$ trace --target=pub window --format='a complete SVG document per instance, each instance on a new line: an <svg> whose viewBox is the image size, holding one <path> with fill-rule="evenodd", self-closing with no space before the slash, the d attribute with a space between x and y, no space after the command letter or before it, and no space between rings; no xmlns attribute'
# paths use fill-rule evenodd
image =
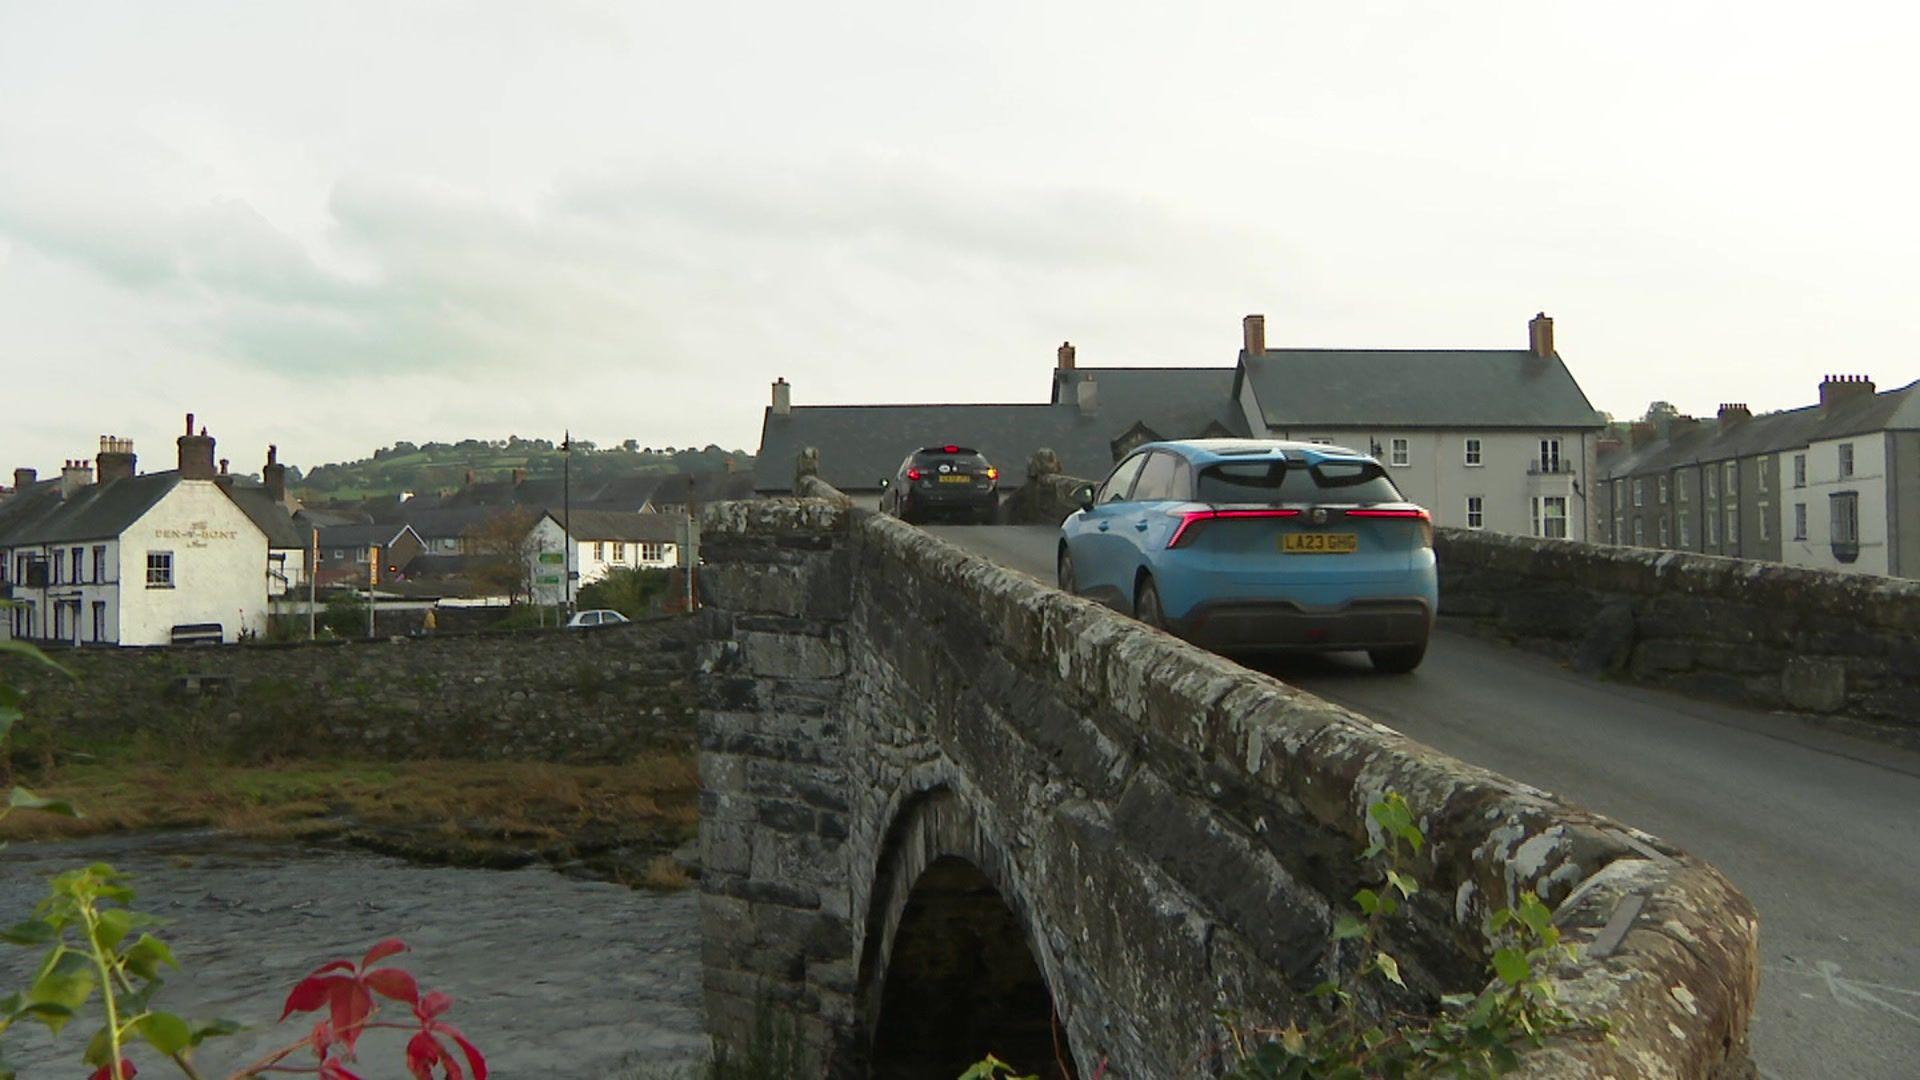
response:
<svg viewBox="0 0 1920 1080"><path fill-rule="evenodd" d="M146 568L146 584L148 588L174 588L173 561L173 554L169 552L150 551L147 555Z"/></svg>

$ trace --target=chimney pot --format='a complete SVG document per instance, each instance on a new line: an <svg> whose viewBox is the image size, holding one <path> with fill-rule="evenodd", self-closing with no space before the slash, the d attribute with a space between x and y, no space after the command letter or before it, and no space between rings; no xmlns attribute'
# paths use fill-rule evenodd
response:
<svg viewBox="0 0 1920 1080"><path fill-rule="evenodd" d="M192 414L188 414L188 433L177 439L178 453L178 469L182 479L197 480L211 480L216 477L215 452L215 440L208 435L203 425L198 436L192 433Z"/></svg>
<svg viewBox="0 0 1920 1080"><path fill-rule="evenodd" d="M1057 351L1057 369L1062 370L1073 370L1075 366L1075 350L1070 342L1063 341Z"/></svg>
<svg viewBox="0 0 1920 1080"><path fill-rule="evenodd" d="M791 385L781 376L772 385L772 412L776 415L789 415L791 411Z"/></svg>
<svg viewBox="0 0 1920 1080"><path fill-rule="evenodd" d="M277 461L277 446L269 445L267 453L267 459L262 471L262 483L269 496L274 502L285 503L287 498L286 489L286 467Z"/></svg>
<svg viewBox="0 0 1920 1080"><path fill-rule="evenodd" d="M1264 323L1264 314L1249 314L1243 318L1243 350L1249 355L1262 355L1266 350Z"/></svg>
<svg viewBox="0 0 1920 1080"><path fill-rule="evenodd" d="M194 414L190 412L186 414L185 423L185 435L192 436L194 432Z"/></svg>
<svg viewBox="0 0 1920 1080"><path fill-rule="evenodd" d="M1820 386L1820 408L1825 409L1856 398L1872 396L1875 392L1875 385L1867 375L1826 375Z"/></svg>
<svg viewBox="0 0 1920 1080"><path fill-rule="evenodd" d="M131 479L135 474L136 461L132 440L111 436L102 436L96 462L96 482L103 485L122 479Z"/></svg>
<svg viewBox="0 0 1920 1080"><path fill-rule="evenodd" d="M1544 359L1553 357L1555 353L1553 330L1553 320L1540 311L1529 323L1529 350L1533 356Z"/></svg>

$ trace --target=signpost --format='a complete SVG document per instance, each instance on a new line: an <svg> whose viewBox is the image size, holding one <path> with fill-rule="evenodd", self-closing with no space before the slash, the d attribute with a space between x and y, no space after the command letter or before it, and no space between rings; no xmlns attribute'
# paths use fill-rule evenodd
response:
<svg viewBox="0 0 1920 1080"><path fill-rule="evenodd" d="M369 639L375 637L375 599L374 586L378 583L380 562L383 549L378 545L372 545L369 550L367 601L367 635Z"/></svg>

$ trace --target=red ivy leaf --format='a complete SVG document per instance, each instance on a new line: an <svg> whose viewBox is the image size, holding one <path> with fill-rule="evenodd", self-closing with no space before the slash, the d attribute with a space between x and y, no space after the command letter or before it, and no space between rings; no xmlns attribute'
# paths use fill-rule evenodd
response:
<svg viewBox="0 0 1920 1080"><path fill-rule="evenodd" d="M437 1030L444 1032L454 1039L466 1057L473 1076L474 1080L488 1080L488 1069L486 1059L479 1049L466 1038L458 1029L448 1025L436 1025Z"/></svg>
<svg viewBox="0 0 1920 1080"><path fill-rule="evenodd" d="M357 983L349 981L332 995L330 1003L332 1021L335 1033L351 1054L354 1049L374 1009L372 995L363 987Z"/></svg>
<svg viewBox="0 0 1920 1080"><path fill-rule="evenodd" d="M416 1080L433 1080L433 1067L444 1055L444 1051L429 1032L422 1030L409 1041L406 1050L407 1065Z"/></svg>
<svg viewBox="0 0 1920 1080"><path fill-rule="evenodd" d="M122 1059L120 1063L120 1080L132 1080L137 1074L137 1069L130 1060ZM90 1076L89 1080L114 1080L114 1072L112 1066L108 1064L102 1066Z"/></svg>
<svg viewBox="0 0 1920 1080"><path fill-rule="evenodd" d="M453 1003L452 996L440 991L432 991L423 996L416 1008L416 1013L423 1019L432 1019L445 1013Z"/></svg>
<svg viewBox="0 0 1920 1080"><path fill-rule="evenodd" d="M396 968L378 970L367 973L361 982L368 988L390 999L416 1005L421 1001L418 986L414 977L406 971Z"/></svg>
<svg viewBox="0 0 1920 1080"><path fill-rule="evenodd" d="M408 951L408 946L399 938L389 938L378 943L368 951L361 963L362 970L369 968L387 958L402 952Z"/></svg>
<svg viewBox="0 0 1920 1080"><path fill-rule="evenodd" d="M345 976L314 974L301 981L288 996L281 1021L296 1012L313 1012L326 1004L335 986L350 982Z"/></svg>

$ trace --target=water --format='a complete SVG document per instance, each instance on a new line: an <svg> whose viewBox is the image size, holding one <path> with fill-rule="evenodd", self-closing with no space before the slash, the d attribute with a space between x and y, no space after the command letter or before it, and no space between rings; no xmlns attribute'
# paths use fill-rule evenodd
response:
<svg viewBox="0 0 1920 1080"><path fill-rule="evenodd" d="M170 974L159 1007L194 1019L224 1017L250 1025L240 1036L207 1044L195 1061L210 1080L310 1032L313 1019L276 1024L288 990L313 967L335 958L356 958L382 937L400 936L414 951L398 959L429 989L444 990L456 999L448 1018L485 1051L496 1077L621 1079L642 1066L677 1066L702 1057L697 893L657 894L566 878L547 870L491 871L425 867L364 853L240 840L211 833L179 833L12 846L0 852L0 925L26 919L51 874L101 860L131 875L139 909L171 920L161 932L186 970ZM8 1061L27 1080L85 1076L79 1057L97 1022L88 1018L51 1040L42 1027L16 1026L7 1036ZM400 1032L372 1032L361 1044L360 1060L369 1079L405 1076ZM22 988L39 953L0 944L0 997ZM134 1051L143 1078L173 1075L147 1051ZM389 1006L383 1018L408 1020L406 1006ZM287 1063L312 1064L309 1053Z"/></svg>

